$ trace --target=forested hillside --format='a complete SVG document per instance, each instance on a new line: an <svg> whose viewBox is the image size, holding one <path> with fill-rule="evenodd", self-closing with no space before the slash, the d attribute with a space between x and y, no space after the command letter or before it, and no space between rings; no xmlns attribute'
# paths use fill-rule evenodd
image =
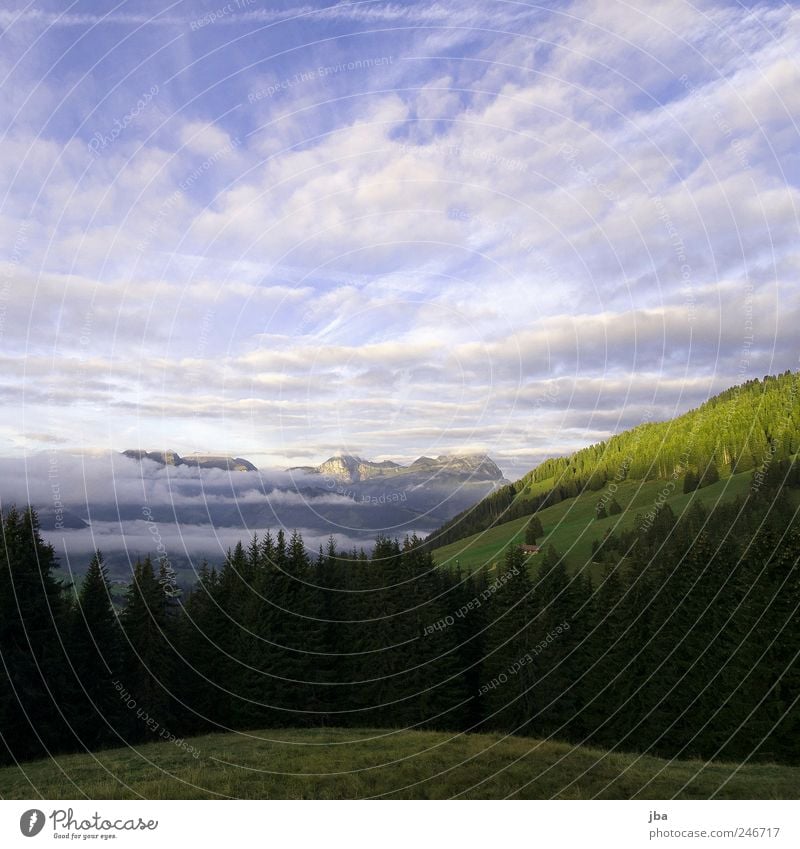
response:
<svg viewBox="0 0 800 849"><path fill-rule="evenodd" d="M343 726L497 730L677 757L750 758L800 764L800 628L800 521L793 505L799 480L797 466L777 459L754 470L747 496L709 509L698 502L678 519L667 505L626 532L598 538L594 554L605 572L594 584L585 573L570 574L557 550L546 551L531 574L518 547L510 547L503 565L466 574L436 567L419 540L378 540L371 554L337 551L334 543L311 557L298 534L269 536L235 548L220 569L203 567L195 591L181 600L167 563L138 562L121 616L114 612L101 557L97 555L78 594L56 580L53 550L41 542L34 513L9 510L3 518L4 545L0 557L0 723L3 761L34 758L55 751L91 749L233 728Z"/></svg>
<svg viewBox="0 0 800 849"><path fill-rule="evenodd" d="M497 524L527 515L588 490L599 491L610 482L629 480L645 481L657 479L676 481L687 488L703 486L729 474L759 468L765 461L787 459L800 449L800 374L788 371L776 377L770 376L726 390L692 411L666 422L646 423L568 456L546 460L515 483L504 487L452 519L427 538L426 543L431 548L444 546Z"/></svg>

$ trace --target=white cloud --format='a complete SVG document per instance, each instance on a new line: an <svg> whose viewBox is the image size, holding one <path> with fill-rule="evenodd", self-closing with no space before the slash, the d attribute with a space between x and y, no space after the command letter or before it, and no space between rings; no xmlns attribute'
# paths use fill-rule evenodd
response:
<svg viewBox="0 0 800 849"><path fill-rule="evenodd" d="M342 6L309 15L337 34L378 22L400 27L387 36L367 33L307 47L280 43L295 64L253 62L243 43L236 96L207 82L237 77L236 52L185 55L204 83L194 91L190 73L178 76L114 142L92 156L87 139L109 127L145 89L138 79L121 88L112 107L94 110L77 138L75 122L40 133L59 98L58 79L41 79L42 100L2 142L0 173L9 189L1 213L4 374L0 390L10 406L0 424L7 440L63 439L117 447L108 417L122 434L221 433L273 456L326 454L331 444L358 441L361 453L418 454L443 441L481 442L510 457L525 455L527 388L545 379L609 380L604 425L631 420L622 386L643 371L658 381L668 405L685 370L714 386L793 365L794 313L789 299L797 258L798 15L790 7L741 7L673 1L651 8L583 1L536 15L521 8L377 3ZM306 67L392 53L392 64L369 73L340 73L246 105L247 94ZM30 11L13 26L75 28L111 24L100 17ZM270 24L290 13L259 9L204 28L204 38L231 39L230 25ZM562 448L557 416L569 414L574 430L591 413L565 394L542 426ZM754 340L746 374L740 367L745 309L753 311ZM113 16L123 29L151 22L145 14ZM165 15L152 20L186 29L190 18ZM13 98L0 101L5 116L22 104ZM451 57L430 58L434 46Z"/></svg>

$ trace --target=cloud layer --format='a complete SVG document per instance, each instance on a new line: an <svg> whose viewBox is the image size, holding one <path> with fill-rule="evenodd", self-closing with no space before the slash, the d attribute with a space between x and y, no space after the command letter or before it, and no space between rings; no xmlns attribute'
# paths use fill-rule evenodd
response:
<svg viewBox="0 0 800 849"><path fill-rule="evenodd" d="M65 13L54 6L3 12L2 95L0 326L1 393L0 450L7 454L57 443L72 450L176 447L241 455L267 465L315 462L340 450L402 460L450 451L487 450L512 477L546 455L569 449L639 422L647 409L658 419L688 408L722 387L797 365L799 18L790 5L669 2L646 10L620 3L574 2L546 11L513 3L285 4L217 16L195 5L130 3L106 17L80 2Z"/></svg>
<svg viewBox="0 0 800 849"><path fill-rule="evenodd" d="M202 557L218 563L230 547L257 534L300 531L312 554L333 535L339 548L370 547L377 536L424 536L504 483L497 471L473 464L447 473L440 465L352 482L304 469L233 471L187 465L163 466L151 460L138 461L119 454L70 454L53 445L50 450L21 457L0 457L0 511L32 505L37 511L45 538L54 545L63 566L75 572L83 572L93 551L99 548L108 559L116 575L126 575L131 562L144 555L165 556L185 570L194 568Z"/></svg>

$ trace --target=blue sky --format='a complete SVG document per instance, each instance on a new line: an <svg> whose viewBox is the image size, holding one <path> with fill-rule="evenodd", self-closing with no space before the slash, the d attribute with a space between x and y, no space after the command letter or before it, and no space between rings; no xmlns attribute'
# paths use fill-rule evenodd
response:
<svg viewBox="0 0 800 849"><path fill-rule="evenodd" d="M546 456L595 441L649 418L667 418L733 383L798 366L798 117L800 113L800 14L795 6L776 3L468 2L271 3L215 0L211 3L0 3L0 358L0 453L174 448L239 454L267 467L315 461L341 451L400 460L449 452L488 451L512 477Z"/></svg>

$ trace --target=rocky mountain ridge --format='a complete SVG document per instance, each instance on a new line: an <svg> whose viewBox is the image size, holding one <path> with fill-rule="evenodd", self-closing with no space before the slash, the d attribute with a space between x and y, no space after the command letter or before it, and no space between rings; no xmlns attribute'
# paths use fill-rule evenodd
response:
<svg viewBox="0 0 800 849"><path fill-rule="evenodd" d="M257 471L257 467L249 461L243 458L220 455L200 454L193 454L182 456L173 450L159 451L148 451L129 449L121 453L128 458L141 461L145 459L151 460L163 466L194 466L200 468L215 468L230 471Z"/></svg>
<svg viewBox="0 0 800 849"><path fill-rule="evenodd" d="M436 458L421 456L407 466L391 461L371 461L355 455L342 454L332 457L315 467L306 466L292 467L286 471L320 475L332 478L338 482L355 483L376 482L380 479L390 479L394 481L401 478L419 477L425 480L437 479L441 480L454 476L471 481L488 481L500 484L507 483L502 472L486 454L440 455Z"/></svg>

